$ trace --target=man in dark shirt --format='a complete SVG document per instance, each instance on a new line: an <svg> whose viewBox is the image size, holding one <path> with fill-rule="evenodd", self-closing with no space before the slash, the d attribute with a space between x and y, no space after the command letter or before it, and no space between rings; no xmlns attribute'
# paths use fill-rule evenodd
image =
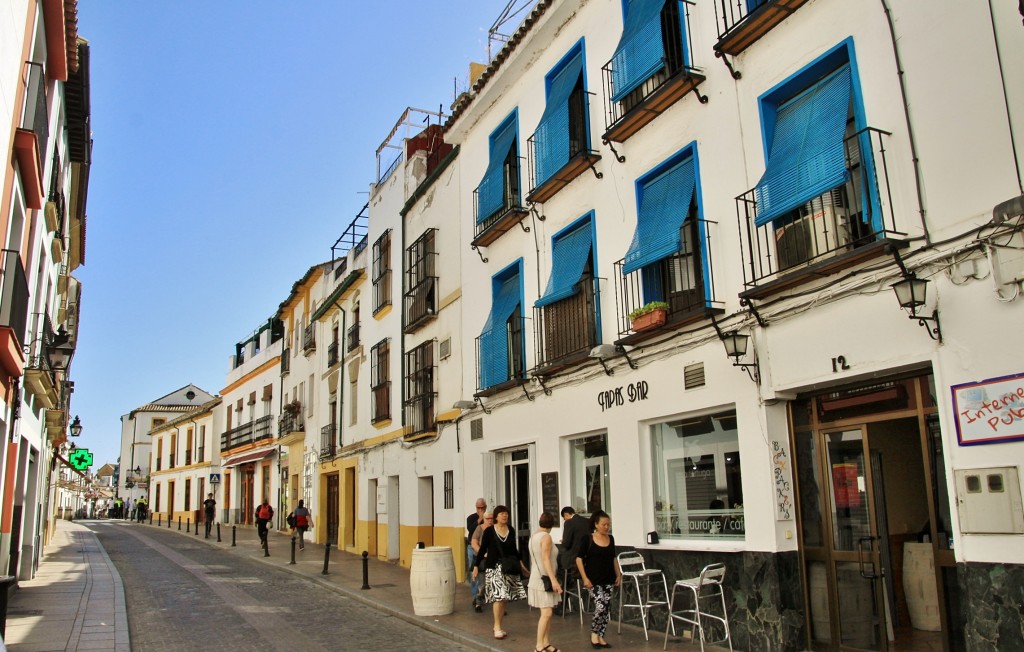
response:
<svg viewBox="0 0 1024 652"><path fill-rule="evenodd" d="M209 539L212 526L215 516L215 511L216 501L214 500L213 493L209 493L207 498L203 503L204 507L205 525L205 538Z"/></svg>
<svg viewBox="0 0 1024 652"><path fill-rule="evenodd" d="M558 555L558 564L561 571L575 569L575 561L581 546L591 532L589 521L576 513L572 506L564 506L560 512L564 520L562 529L561 548Z"/></svg>
<svg viewBox="0 0 1024 652"><path fill-rule="evenodd" d="M467 563L466 567L467 579L470 585L472 599L472 603L475 609L479 611L479 586L477 580L473 578L470 573L475 561L475 554L471 544L471 538L477 527L483 524L487 505L485 499L481 497L476 500L476 511L467 517L466 555Z"/></svg>

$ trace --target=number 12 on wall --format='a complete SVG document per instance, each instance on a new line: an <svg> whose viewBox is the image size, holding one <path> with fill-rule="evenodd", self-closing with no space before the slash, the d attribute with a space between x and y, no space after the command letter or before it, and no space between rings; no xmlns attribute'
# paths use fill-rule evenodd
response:
<svg viewBox="0 0 1024 652"><path fill-rule="evenodd" d="M832 371L836 373L840 371L845 371L850 369L850 367L846 360L845 356L839 355L831 359L832 367Z"/></svg>

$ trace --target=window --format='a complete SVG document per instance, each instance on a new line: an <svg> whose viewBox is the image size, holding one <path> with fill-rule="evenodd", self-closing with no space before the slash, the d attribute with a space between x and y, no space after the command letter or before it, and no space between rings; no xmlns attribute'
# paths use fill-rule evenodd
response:
<svg viewBox="0 0 1024 652"><path fill-rule="evenodd" d="M405 410L405 425L411 429L412 435L435 430L434 412L436 392L434 386L434 341L430 340L407 352L405 366L407 370L405 393L406 397Z"/></svg>
<svg viewBox="0 0 1024 652"><path fill-rule="evenodd" d="M529 141L530 156L533 163L533 189L528 199L534 202L545 201L573 178L584 171L590 159L571 169L566 169L572 160L589 151L589 127L587 98L585 84L583 43L581 39L545 77L546 91L546 105L536 130ZM544 185L550 183L557 186L545 192Z"/></svg>
<svg viewBox="0 0 1024 652"><path fill-rule="evenodd" d="M350 412L349 425L353 426L357 424L358 414L358 376L353 375L350 380L349 404L350 408Z"/></svg>
<svg viewBox="0 0 1024 652"><path fill-rule="evenodd" d="M525 368L521 276L521 259L492 278L492 308L482 333L477 339L479 379L479 389L487 389L524 376Z"/></svg>
<svg viewBox="0 0 1024 652"><path fill-rule="evenodd" d="M177 439L176 435L172 434L170 437L169 458L168 468L173 469L176 465Z"/></svg>
<svg viewBox="0 0 1024 652"><path fill-rule="evenodd" d="M753 224L747 228L757 233L754 248L755 277L780 272L833 255L873 240L884 231L872 158L871 130L866 127L853 61L852 41L847 40L760 98L766 167L762 177L751 191L739 199L742 208L754 205Z"/></svg>
<svg viewBox="0 0 1024 652"><path fill-rule="evenodd" d="M387 306L391 305L391 278L390 255L391 245L390 241L391 229L384 232L373 245L372 277L373 293L373 313L375 314Z"/></svg>
<svg viewBox="0 0 1024 652"><path fill-rule="evenodd" d="M450 470L444 472L444 509L454 509L454 472Z"/></svg>
<svg viewBox="0 0 1024 652"><path fill-rule="evenodd" d="M186 430L186 441L185 464L190 466L193 462L194 438L194 432L192 428Z"/></svg>
<svg viewBox="0 0 1024 652"><path fill-rule="evenodd" d="M476 211L477 233L490 227L511 210L520 206L520 185L517 111L513 111L489 137L489 150L488 165L476 193Z"/></svg>
<svg viewBox="0 0 1024 652"><path fill-rule="evenodd" d="M429 228L406 250L406 284L409 289L405 296L405 332L412 332L419 326L435 316L437 311L436 291L437 279L435 268L435 229Z"/></svg>
<svg viewBox="0 0 1024 652"><path fill-rule="evenodd" d="M653 506L656 529L662 538L688 538L743 539L745 535L740 459L735 410L720 413L687 417L651 426L652 476L654 481Z"/></svg>
<svg viewBox="0 0 1024 652"><path fill-rule="evenodd" d="M371 368L371 404L372 422L376 423L391 418L390 405L389 339L384 339L371 348L370 362Z"/></svg>
<svg viewBox="0 0 1024 652"><path fill-rule="evenodd" d="M187 478L185 481L184 490L184 508L188 511L191 507L191 497L192 499L191 486L192 488L191 478Z"/></svg>
<svg viewBox="0 0 1024 652"><path fill-rule="evenodd" d="M201 463L205 462L205 453L206 431L206 426L202 424L199 428L199 437L197 455L197 462Z"/></svg>
<svg viewBox="0 0 1024 652"><path fill-rule="evenodd" d="M709 239L708 224L700 218L698 193L698 166L695 148L691 145L637 180L637 227L616 279L623 284L620 295L624 297L627 313L654 301L667 302L669 319L674 322L686 315L701 314L714 300L710 257L706 248ZM623 322L620 333L630 329L628 322Z"/></svg>
<svg viewBox="0 0 1024 652"><path fill-rule="evenodd" d="M156 440L156 455L155 466L157 471L162 470L163 438Z"/></svg>
<svg viewBox="0 0 1024 652"><path fill-rule="evenodd" d="M552 265L546 291L535 303L536 312L535 319L539 344L538 350L543 357L538 363L542 365L590 348L597 343L597 328L596 289L593 270L593 218L588 215L552 237Z"/></svg>
<svg viewBox="0 0 1024 652"><path fill-rule="evenodd" d="M570 450L570 489L571 493L570 504L577 512L588 516L596 510L608 510L610 502L609 466L607 435L602 434L570 440L569 444Z"/></svg>
<svg viewBox="0 0 1024 652"><path fill-rule="evenodd" d="M356 304L352 311L352 325L348 328L347 335L348 344L347 345L347 352L350 352L358 348L360 341L359 333L360 325L360 315L359 304Z"/></svg>

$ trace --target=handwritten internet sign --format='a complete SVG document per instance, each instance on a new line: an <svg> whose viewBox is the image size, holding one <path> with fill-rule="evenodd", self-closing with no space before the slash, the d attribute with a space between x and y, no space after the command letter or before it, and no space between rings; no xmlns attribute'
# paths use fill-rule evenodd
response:
<svg viewBox="0 0 1024 652"><path fill-rule="evenodd" d="M1024 374L1013 375L956 385L951 387L958 439L960 445L975 445L1024 439Z"/></svg>

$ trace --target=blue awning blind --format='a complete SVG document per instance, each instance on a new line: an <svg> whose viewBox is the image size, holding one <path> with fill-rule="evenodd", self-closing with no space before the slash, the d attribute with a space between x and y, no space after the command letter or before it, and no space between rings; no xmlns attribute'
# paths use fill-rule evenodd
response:
<svg viewBox="0 0 1024 652"><path fill-rule="evenodd" d="M517 125L515 120L510 120L491 136L488 166L478 188L477 207L477 223L482 222L502 208L505 202L505 191L506 187L504 169L504 164L514 143L517 133Z"/></svg>
<svg viewBox="0 0 1024 652"><path fill-rule="evenodd" d="M535 302L535 306L543 307L579 293L578 284L591 257L592 245L592 234L591 223L587 221L554 241L552 249L552 269L547 288L543 296Z"/></svg>
<svg viewBox="0 0 1024 652"><path fill-rule="evenodd" d="M694 160L692 156L641 185L637 227L625 258L623 273L628 274L678 252L682 246L680 230L688 215L695 188L695 171Z"/></svg>
<svg viewBox="0 0 1024 652"><path fill-rule="evenodd" d="M536 164L536 185L540 186L569 161L570 154L569 131L569 97L579 81L582 73L583 60L582 51L578 53L551 79L546 106L534 136Z"/></svg>
<svg viewBox="0 0 1024 652"><path fill-rule="evenodd" d="M613 101L619 101L649 78L664 65L664 51L660 13L666 0L630 0L627 9L623 32L612 59Z"/></svg>
<svg viewBox="0 0 1024 652"><path fill-rule="evenodd" d="M778 108L774 133L769 135L770 141L766 171L755 188L757 207L756 225L761 226L787 213L827 191L845 183L848 177L845 160L844 141L851 94L851 67L847 64Z"/></svg>
<svg viewBox="0 0 1024 652"><path fill-rule="evenodd" d="M487 388L501 383L509 379L509 361L510 357L509 346L508 321L521 302L519 274L514 274L495 288L491 311L480 337L479 363L480 373L480 388Z"/></svg>

